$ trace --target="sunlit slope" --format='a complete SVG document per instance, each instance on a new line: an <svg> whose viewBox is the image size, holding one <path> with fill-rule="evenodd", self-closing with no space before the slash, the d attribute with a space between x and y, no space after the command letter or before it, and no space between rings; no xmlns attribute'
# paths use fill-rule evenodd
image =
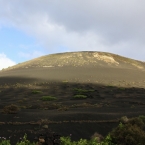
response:
<svg viewBox="0 0 145 145"><path fill-rule="evenodd" d="M0 79L9 78L14 78L14 77L34 79L38 81L38 80L53 81L60 81L77 82L104 83L109 85L112 84L129 84L133 85L135 84L144 86L145 78L145 63L143 62L124 57L117 55L105 52L93 52L86 51L82 52L72 52L53 54L40 57L20 64L14 66L4 70L0 71Z"/></svg>
<svg viewBox="0 0 145 145"><path fill-rule="evenodd" d="M135 60L117 55L109 53L103 52L89 52L86 51L82 52L70 52L64 53L52 54L44 56L28 61L14 66L9 68L10 69L22 68L41 67L55 67L72 66L78 67L81 66L100 66L107 67L126 68L131 68L145 69L145 63Z"/></svg>

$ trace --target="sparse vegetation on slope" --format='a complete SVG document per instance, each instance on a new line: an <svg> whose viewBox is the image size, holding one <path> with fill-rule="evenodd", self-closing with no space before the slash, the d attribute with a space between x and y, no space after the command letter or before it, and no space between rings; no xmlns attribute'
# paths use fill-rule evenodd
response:
<svg viewBox="0 0 145 145"><path fill-rule="evenodd" d="M64 53L52 54L44 56L22 63L19 64L4 70L4 71L7 70L14 69L23 68L27 69L32 67L33 68L37 67L50 68L56 67L71 66L77 67L80 66L88 65L90 64L96 66L100 66L106 64L108 67L108 65L117 66L119 67L123 65L121 64L127 64L131 67L137 68L140 69L145 69L145 65L143 62L120 56L115 54L105 52L87 51L83 51L81 52L68 52ZM100 63L97 63L98 62Z"/></svg>

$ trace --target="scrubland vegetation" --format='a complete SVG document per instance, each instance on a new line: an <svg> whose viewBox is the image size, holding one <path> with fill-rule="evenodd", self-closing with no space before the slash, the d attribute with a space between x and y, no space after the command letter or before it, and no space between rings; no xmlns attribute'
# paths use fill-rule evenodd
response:
<svg viewBox="0 0 145 145"><path fill-rule="evenodd" d="M120 120L120 121L119 125L110 132L108 134L106 137L104 137L96 132L91 138L90 140L82 139L82 138L78 141L72 141L71 138L71 133L69 137L60 136L62 137L55 139L55 138L51 140L53 145L143 145L145 142L145 116L141 116L132 118L128 118L125 116L123 116ZM48 140L50 139L45 137L40 139L39 137L38 140L33 142L34 143L30 142L27 138L27 135L25 134L23 138L15 144L18 145L36 145L34 144L41 145L49 145ZM11 145L10 140L8 140L4 137L0 137L0 145Z"/></svg>

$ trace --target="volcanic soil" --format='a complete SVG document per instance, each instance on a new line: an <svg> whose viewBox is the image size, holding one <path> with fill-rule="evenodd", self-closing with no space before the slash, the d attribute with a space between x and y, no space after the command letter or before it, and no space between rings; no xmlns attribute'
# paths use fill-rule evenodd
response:
<svg viewBox="0 0 145 145"><path fill-rule="evenodd" d="M0 72L0 137L5 137L11 140L11 144L15 144L18 140L19 142L26 132L30 141L35 141L34 138L40 134L49 130L50 131L55 132L63 136L71 136L72 140L78 140L81 138L91 139L89 138L96 132L104 136L115 127L119 124L119 120L122 116L133 117L141 115L145 115L144 108L145 110L145 78L144 71L138 71L137 69L131 70L130 69L101 67L94 68L93 66L86 67L76 67L75 69L67 66L68 67L40 68L28 68L14 69ZM19 109L11 114L7 113L4 108L12 104L17 106ZM54 100L43 100L44 96L54 97ZM75 98L75 96L79 96L79 98Z"/></svg>

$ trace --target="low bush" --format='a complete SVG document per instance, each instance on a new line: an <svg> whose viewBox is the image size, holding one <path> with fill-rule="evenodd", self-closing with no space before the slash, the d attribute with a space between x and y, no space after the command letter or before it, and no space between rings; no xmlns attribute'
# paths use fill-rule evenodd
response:
<svg viewBox="0 0 145 145"><path fill-rule="evenodd" d="M93 140L95 140L95 139L99 142L103 141L104 137L100 134L96 132L91 136L92 141Z"/></svg>
<svg viewBox="0 0 145 145"><path fill-rule="evenodd" d="M43 101L49 101L56 100L56 97L50 96L42 96L41 99Z"/></svg>
<svg viewBox="0 0 145 145"><path fill-rule="evenodd" d="M32 94L39 94L43 92L38 90L34 90L33 89Z"/></svg>
<svg viewBox="0 0 145 145"><path fill-rule="evenodd" d="M10 140L1 139L0 141L0 145L11 145L10 142Z"/></svg>
<svg viewBox="0 0 145 145"><path fill-rule="evenodd" d="M129 119L129 122L128 123L132 125L135 125L142 129L143 129L144 125L144 123L142 119L138 117L133 118Z"/></svg>
<svg viewBox="0 0 145 145"><path fill-rule="evenodd" d="M71 141L71 138L69 137L62 137L60 138L61 142L61 144L59 145L114 145L112 142L112 140L110 136L110 134L107 136L106 137L103 141L99 142L101 141L97 140L97 138L91 139L92 140L81 139L78 141Z"/></svg>
<svg viewBox="0 0 145 145"><path fill-rule="evenodd" d="M84 95L74 95L73 98L76 99L86 99L88 97Z"/></svg>
<svg viewBox="0 0 145 145"><path fill-rule="evenodd" d="M115 144L111 143L111 139L109 135L104 139L105 140L99 143L96 139L89 140L83 139L78 140L80 141L71 141L71 138L69 137L60 137L60 135L54 134L49 134L45 135L43 134L39 135L38 139L37 139L38 141L37 142L33 142L33 143L28 140L27 141L27 136L26 133L21 141L16 143L16 145L113 145ZM1 141L0 139L0 145L11 145L9 140L2 139Z"/></svg>
<svg viewBox="0 0 145 145"><path fill-rule="evenodd" d="M130 120L126 117L128 116L123 116L122 118L121 116L120 122L124 124L128 122Z"/></svg>
<svg viewBox="0 0 145 145"><path fill-rule="evenodd" d="M93 145L93 144L89 144L91 143L85 139L81 139L78 141L71 141L71 138L69 137L62 137L60 138L61 142L61 145ZM98 145L96 144L94 144L94 145ZM96 142L95 141L95 143L96 143Z"/></svg>
<svg viewBox="0 0 145 145"><path fill-rule="evenodd" d="M93 98L94 96L93 92L96 90L90 89L84 89L78 88L74 88L73 90L73 94L76 95L84 95L88 97L89 98Z"/></svg>
<svg viewBox="0 0 145 145"><path fill-rule="evenodd" d="M33 142L32 144L27 138L27 134L25 134L22 140L22 141L16 143L16 145L35 145L37 144ZM6 143L5 145L7 145Z"/></svg>
<svg viewBox="0 0 145 145"><path fill-rule="evenodd" d="M16 105L12 104L8 106L5 106L2 111L2 113L9 114L15 114L19 111L19 107Z"/></svg>
<svg viewBox="0 0 145 145"><path fill-rule="evenodd" d="M119 145L125 144L126 145L135 145L144 144L145 142L145 133L142 128L143 128L144 124L142 120L140 119L142 118L135 118L137 117L129 119L127 122L123 123L120 123L115 129L114 128L110 134L113 143Z"/></svg>

